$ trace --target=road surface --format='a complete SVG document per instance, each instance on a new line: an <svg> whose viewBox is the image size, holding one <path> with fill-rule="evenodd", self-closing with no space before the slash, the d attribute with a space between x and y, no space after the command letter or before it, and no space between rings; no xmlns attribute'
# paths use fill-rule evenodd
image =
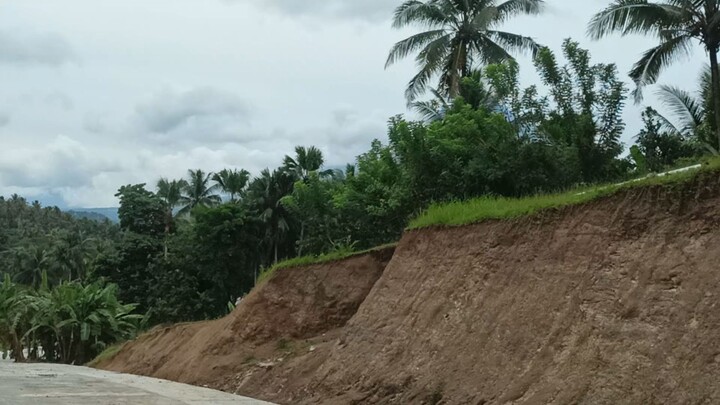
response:
<svg viewBox="0 0 720 405"><path fill-rule="evenodd" d="M265 402L198 387L151 378L102 371L84 367L46 364L16 364L8 361L0 360L0 405L91 405L171 405L180 404L203 405L272 405Z"/></svg>

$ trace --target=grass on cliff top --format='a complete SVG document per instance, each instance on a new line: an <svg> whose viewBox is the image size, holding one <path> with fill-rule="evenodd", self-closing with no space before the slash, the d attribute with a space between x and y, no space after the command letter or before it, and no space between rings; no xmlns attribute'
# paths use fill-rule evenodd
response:
<svg viewBox="0 0 720 405"><path fill-rule="evenodd" d="M257 283L258 285L269 278L276 270L284 268L289 268L333 262L346 259L355 256L361 255L375 251L379 251L388 248L396 246L396 243L392 243L360 251L355 251L349 248L345 249L341 249L336 251L321 255L309 255L290 259L279 262L261 273L258 278Z"/></svg>
<svg viewBox="0 0 720 405"><path fill-rule="evenodd" d="M107 360L111 360L123 347L125 343L116 343L116 344L109 346L92 360L85 365L88 367L95 367L102 362Z"/></svg>
<svg viewBox="0 0 720 405"><path fill-rule="evenodd" d="M581 204L601 197L610 195L620 190L637 187L660 184L668 184L682 182L692 178L702 171L715 171L720 170L720 158L712 158L702 163L700 168L681 171L673 171L657 175L653 175L616 184L575 189L562 193L531 196L523 198L484 197L463 201L452 202L432 205L427 210L411 221L408 229L417 229L435 226L458 226L470 224L492 219L509 219L529 215L545 209Z"/></svg>

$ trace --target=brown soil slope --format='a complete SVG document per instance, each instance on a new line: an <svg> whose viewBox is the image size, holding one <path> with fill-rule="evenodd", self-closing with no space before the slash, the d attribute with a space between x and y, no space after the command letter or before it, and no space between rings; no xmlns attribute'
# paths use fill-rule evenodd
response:
<svg viewBox="0 0 720 405"><path fill-rule="evenodd" d="M113 358L100 362L96 368L151 376L200 385L219 387L228 376L244 375L258 367L259 359L267 359L269 369L275 356L293 356L299 342L308 347L315 341L327 341L322 335L344 325L355 312L382 273L393 252L392 247L339 262L322 264L293 269L279 269L262 285L249 294L230 316L214 321L182 324L153 330L126 344ZM319 339L311 340L319 334Z"/></svg>
<svg viewBox="0 0 720 405"><path fill-rule="evenodd" d="M279 344L263 353L261 343L252 352L246 349L254 336L270 336L283 329L295 314L324 312L313 290L302 277L282 283L269 298L295 294L294 302L309 300L306 307L297 308L261 302L264 288L257 291L255 305L240 308L230 317L215 323L187 325L155 332L122 351L109 368L209 385L279 403L364 404L559 404L720 403L720 179L717 173L706 173L682 185L633 189L590 203L510 221L490 221L466 227L429 229L409 232L403 238L387 268L346 326L307 340L278 358ZM248 363L247 352L267 361ZM304 337L322 328L310 327Z"/></svg>
<svg viewBox="0 0 720 405"><path fill-rule="evenodd" d="M717 173L707 173L688 184L632 190L585 205L513 221L498 221L458 228L414 231L404 236L384 274L351 321L306 390L314 395L304 399L300 393L289 402L323 403L564 404L651 404L720 403L720 184Z"/></svg>

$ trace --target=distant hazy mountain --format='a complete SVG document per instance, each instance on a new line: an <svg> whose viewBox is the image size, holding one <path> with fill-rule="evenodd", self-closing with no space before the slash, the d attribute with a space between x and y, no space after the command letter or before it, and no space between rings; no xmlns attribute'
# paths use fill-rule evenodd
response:
<svg viewBox="0 0 720 405"><path fill-rule="evenodd" d="M79 208L77 209L71 209L67 211L69 213L79 218L83 218L101 221L108 219L112 222L117 223L119 222L118 213L118 208Z"/></svg>

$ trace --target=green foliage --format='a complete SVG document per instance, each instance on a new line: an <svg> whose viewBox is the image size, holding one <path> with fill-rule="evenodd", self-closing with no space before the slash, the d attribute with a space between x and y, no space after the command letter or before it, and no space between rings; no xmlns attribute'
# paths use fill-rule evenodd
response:
<svg viewBox="0 0 720 405"><path fill-rule="evenodd" d="M343 187L343 183L333 178L322 178L318 172L310 172L305 179L295 183L292 194L281 199L281 203L295 218L300 218L300 234L297 243L297 255L302 256L303 252L319 253L327 251L332 248L334 241L338 238L339 224L339 211L333 200L334 195Z"/></svg>
<svg viewBox="0 0 720 405"><path fill-rule="evenodd" d="M539 53L535 65L545 85L549 87L553 108L543 112L541 107L538 115L532 118L538 118L536 136L542 137L548 141L560 143L575 149L583 182L607 181L622 175L622 168L617 165L617 158L623 150L619 139L625 127L621 117L627 90L624 84L619 80L616 66L612 64L591 64L589 52L579 47L578 43L568 39L563 42L563 53L567 61L567 65L559 67L554 53L547 48L543 48ZM532 105L542 105L537 102Z"/></svg>
<svg viewBox="0 0 720 405"><path fill-rule="evenodd" d="M128 185L121 187L116 195L119 199L120 205L118 212L121 228L130 232L151 236L157 236L162 235L165 231L167 205L159 196L145 189L145 184L139 184L137 185Z"/></svg>
<svg viewBox="0 0 720 405"><path fill-rule="evenodd" d="M345 230L346 240L337 240L334 242L349 244L355 242L358 249L365 249L398 240L403 229L416 204L412 201L407 177L401 163L390 146L386 146L376 139L371 145L371 149L357 158L357 163L346 178L345 187L338 189L333 201L340 211L340 227Z"/></svg>
<svg viewBox="0 0 720 405"><path fill-rule="evenodd" d="M648 107L643 113L643 121L645 126L637 136L636 155L633 155L637 163L638 158L637 153L642 155L641 161L645 170L657 172L673 166L679 159L699 156L701 152L699 146L701 145L694 145L687 140L678 132L668 132L662 130L662 119L654 109Z"/></svg>
<svg viewBox="0 0 720 405"><path fill-rule="evenodd" d="M430 0L424 1L408 0L396 8L393 25L396 29L418 24L428 30L411 36L395 44L390 52L386 63L386 67L412 54L417 54L416 61L420 71L409 83L406 92L407 101L412 101L426 90L430 81L438 75L439 79L437 89L439 93L452 99L458 95L462 77L468 76L473 69L472 61L481 61L485 63L495 63L512 59L511 52L528 52L534 56L539 47L532 38L498 30L509 18L524 14L539 14L543 7L543 0L502 1L494 0L470 0L461 2L450 0Z"/></svg>
<svg viewBox="0 0 720 405"><path fill-rule="evenodd" d="M38 360L79 364L83 364L110 344L133 337L142 326L144 317L133 313L136 305L123 305L117 299L117 289L115 285L98 282L86 284L78 282L64 282L53 288L49 288L46 280L39 289L30 289L14 284L7 275L0 285L0 340L4 346L12 348L12 356L18 361L26 360L23 353L26 348L32 360Z"/></svg>
<svg viewBox="0 0 720 405"><path fill-rule="evenodd" d="M188 180L184 182L181 196L179 202L182 206L179 212L181 214L189 214L196 206L215 206L221 202L221 197L215 192L222 187L235 187L236 185L230 183L226 184L221 183L212 185L210 182L213 176L213 173L207 173L200 169L195 170L188 170Z"/></svg>
<svg viewBox="0 0 720 405"><path fill-rule="evenodd" d="M357 250L353 247L342 247L329 253L318 255L308 255L285 260L280 262L261 273L258 279L258 284L268 280L276 271L281 269L298 267L308 265L327 263L346 259L354 256L363 255L374 251L378 251L390 248L395 247L397 243L390 243L368 249L361 250Z"/></svg>
<svg viewBox="0 0 720 405"><path fill-rule="evenodd" d="M212 178L223 192L229 196L231 202L236 202L238 197L240 197L244 193L250 179L250 173L245 170L237 170L223 169L223 170L212 175Z"/></svg>
<svg viewBox="0 0 720 405"><path fill-rule="evenodd" d="M39 287L43 273L47 273L49 285L56 285L62 280L74 280L92 277L97 261L111 250L111 241L118 238L119 228L108 221L100 222L84 219L78 219L55 208L42 208L38 202L28 205L25 200L16 195L7 200L0 197L0 278L3 273L9 274L14 281L24 285Z"/></svg>
<svg viewBox="0 0 720 405"><path fill-rule="evenodd" d="M591 37L598 39L614 33L625 35L638 33L653 36L659 41L658 45L646 51L633 67L629 74L637 86L635 93L636 101L642 100L642 88L647 85L656 83L662 71L678 60L687 56L691 52L693 42L699 43L707 52L710 64L709 86L705 87L710 100L708 111L714 112L710 116L711 126L704 131L713 131L716 139L720 140L720 68L718 64L718 51L720 47L720 33L717 26L720 19L720 2L710 0L690 1L664 0L653 1L643 0L615 0L606 8L594 16L590 23L588 31ZM713 142L716 146L720 144Z"/></svg>
<svg viewBox="0 0 720 405"><path fill-rule="evenodd" d="M698 173L690 170L663 176L653 176L618 184L575 189L563 193L538 195L521 198L483 197L464 201L457 201L440 204L434 204L410 223L409 229L416 229L434 226L458 226L475 223L492 219L510 219L533 214L542 210L580 204L605 196L610 195L624 188L646 186L656 184L667 184L685 181ZM720 164L718 159L702 167L706 171L718 171Z"/></svg>

